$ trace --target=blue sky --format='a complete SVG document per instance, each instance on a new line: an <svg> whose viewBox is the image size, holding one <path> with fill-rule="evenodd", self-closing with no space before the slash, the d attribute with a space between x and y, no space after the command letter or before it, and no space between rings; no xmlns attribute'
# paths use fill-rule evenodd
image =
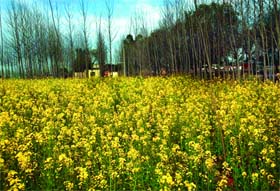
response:
<svg viewBox="0 0 280 191"><path fill-rule="evenodd" d="M127 34L131 34L136 35L134 28L135 24L134 19L137 15L141 15L143 19L144 23L138 20L138 25L145 25L149 32L157 28L161 16L162 4L163 0L106 0L113 4L112 31L112 35L115 37L113 43L113 56L118 53L116 51L120 45L122 40ZM102 31L104 35L106 41L108 46L107 14L107 10L105 0L83 0L86 6L87 14L87 25L89 40L89 44L90 48L95 48L97 33L97 23L101 19L102 27ZM61 22L60 29L63 31L61 32L67 34L66 25L62 25L66 22L65 6L69 6L72 11L73 16L74 32L77 34L81 34L82 27L81 26L82 23L81 8L80 4L81 0L51 0L53 7L58 7L59 12L60 24ZM30 7L36 7L41 10L44 14L48 14L51 21L50 11L49 0L18 0L30 5ZM5 25L5 20L7 20L7 10L12 0L0 0L0 4L3 21L3 25ZM78 35L80 39L81 36L82 35ZM3 26L3 27L5 31L5 26ZM79 39L77 42L80 43ZM8 35L10 33L5 33Z"/></svg>
<svg viewBox="0 0 280 191"><path fill-rule="evenodd" d="M114 11L112 21L112 29L115 36L116 36L114 44L116 47L122 36L123 37L130 33L134 33L135 31L132 23L135 19L136 15L142 15L144 24L150 31L157 28L161 13L162 0L109 0L107 1L112 2ZM95 46L94 45L96 30L96 24L99 20L100 16L102 23L103 27L102 31L104 32L106 38L107 28L106 29L107 21L107 10L105 0L84 0L85 4L87 8L88 27L89 35L91 39L91 46ZM65 13L64 9L66 5L69 5L71 10L73 11L73 22L75 25L76 30L79 30L82 21L81 17L80 0L51 0L54 7L57 5L59 12L60 17L60 21L62 24L65 20ZM31 5L35 5L44 11L50 11L49 6L49 0L20 0ZM7 7L11 0L0 0L1 9L4 17ZM138 20L138 25L142 25L143 23Z"/></svg>

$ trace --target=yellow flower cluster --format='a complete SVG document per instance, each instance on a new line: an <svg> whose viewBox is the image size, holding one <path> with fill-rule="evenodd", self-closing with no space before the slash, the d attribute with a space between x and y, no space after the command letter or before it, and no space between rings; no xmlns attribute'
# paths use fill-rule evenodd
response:
<svg viewBox="0 0 280 191"><path fill-rule="evenodd" d="M280 171L279 155L280 145L280 87L278 83L253 81L201 81L179 76L167 78L154 77L148 78L123 78L77 79L11 80L1 81L0 88L0 190L275 190L279 189Z"/></svg>

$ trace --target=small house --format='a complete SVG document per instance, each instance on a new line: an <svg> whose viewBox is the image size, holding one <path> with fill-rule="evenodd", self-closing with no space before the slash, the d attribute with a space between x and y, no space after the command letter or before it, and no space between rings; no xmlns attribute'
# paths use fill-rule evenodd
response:
<svg viewBox="0 0 280 191"><path fill-rule="evenodd" d="M93 64L92 67L93 68L88 71L88 76L89 78L94 77L100 77L100 69L99 64Z"/></svg>

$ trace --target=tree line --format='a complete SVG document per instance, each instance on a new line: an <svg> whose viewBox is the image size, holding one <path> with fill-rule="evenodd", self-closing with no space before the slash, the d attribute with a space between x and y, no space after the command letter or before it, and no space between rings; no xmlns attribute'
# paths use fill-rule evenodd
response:
<svg viewBox="0 0 280 191"><path fill-rule="evenodd" d="M241 78L253 75L256 75L264 79L270 79L275 80L276 76L275 74L279 73L280 41L280 14L279 1L275 0L220 0L205 4L193 0L194 8L190 9L188 4L191 1L177 0L164 0L165 3L159 28L146 37L141 34L136 34L135 39L131 33L123 40L122 46L123 52L120 51L120 59L124 61L122 72L126 75L159 75L163 73L172 74L189 74L196 77L211 79L218 76L221 77Z"/></svg>
<svg viewBox="0 0 280 191"><path fill-rule="evenodd" d="M280 9L278 0L219 0L211 1L163 0L162 16L158 28L149 33L143 15L136 15L132 22L133 33L126 35L119 47L116 59L121 66L119 72L126 76L134 76L188 74L195 77L212 79L216 76L223 77L242 78L251 75L255 75L275 80L275 74L279 73L280 51ZM7 78L12 77L29 78L53 76L60 77L73 76L73 72L89 71L93 62L99 63L101 76L104 72L107 64L113 64L113 45L115 37L115 33L112 27L114 10L112 0L106 0L107 15L106 34L102 28L101 19L96 22L97 30L94 34L97 40L94 48L90 48L91 30L88 23L88 5L89 1L79 0L79 13L81 18L81 24L77 27L74 22L74 12L70 5L65 5L61 8L51 0L48 0L47 9L39 9L37 5L30 5L19 0L11 0L5 15L2 14L4 8L0 7L0 56L1 78Z"/></svg>
<svg viewBox="0 0 280 191"><path fill-rule="evenodd" d="M77 26L74 19L75 15L74 8L69 4L59 5L52 0L45 1L44 7L40 8L36 2L32 5L20 0L11 0L5 10L5 16L3 13L4 7L0 8L0 54L1 70L0 77L5 78L15 77L24 78L63 77L72 76L74 72L79 72L90 70L93 61L98 61L102 67L106 61L107 53L104 34L101 33L101 25L97 21L98 33L98 37L95 45L98 49L91 47L89 42L91 38L89 32L90 30L88 18L88 1L82 0L79 1L79 17L82 23Z"/></svg>

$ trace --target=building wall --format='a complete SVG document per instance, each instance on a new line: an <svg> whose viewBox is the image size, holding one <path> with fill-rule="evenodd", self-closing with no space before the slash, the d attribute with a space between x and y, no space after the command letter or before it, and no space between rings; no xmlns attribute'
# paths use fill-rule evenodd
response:
<svg viewBox="0 0 280 191"><path fill-rule="evenodd" d="M74 75L75 78L86 78L86 72L75 72Z"/></svg>
<svg viewBox="0 0 280 191"><path fill-rule="evenodd" d="M93 69L88 71L89 73L88 72L89 76L88 74L89 78L92 77L100 77L100 69Z"/></svg>

